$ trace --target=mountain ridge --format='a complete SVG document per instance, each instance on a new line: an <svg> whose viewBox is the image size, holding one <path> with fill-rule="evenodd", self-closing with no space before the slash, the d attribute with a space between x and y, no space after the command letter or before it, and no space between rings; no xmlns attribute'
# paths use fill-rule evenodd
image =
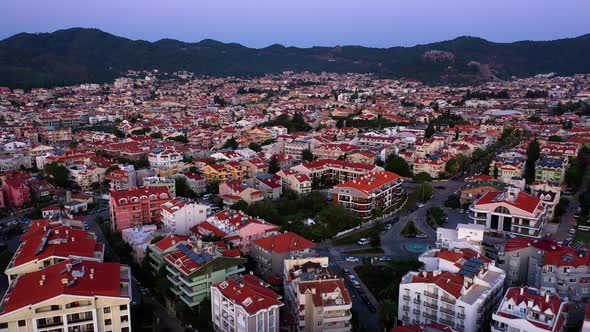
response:
<svg viewBox="0 0 590 332"><path fill-rule="evenodd" d="M70 28L48 33L19 33L0 41L0 86L31 88L91 82L107 82L129 69L159 69L163 71L187 70L199 74L215 76L233 75L238 76L250 76L277 73L287 70L321 72L347 72L374 73L382 77L418 79L430 84L468 84L481 82L494 78L505 78L551 72L566 75L590 72L590 34L548 41L520 41L509 43L496 43L474 36L462 36L449 40L407 47L401 46L378 48L355 45L337 46L317 46L306 48L274 44L261 48L252 48L236 43L228 43L207 39L192 43L166 38L153 42L142 40L133 40L111 34L95 28Z"/></svg>

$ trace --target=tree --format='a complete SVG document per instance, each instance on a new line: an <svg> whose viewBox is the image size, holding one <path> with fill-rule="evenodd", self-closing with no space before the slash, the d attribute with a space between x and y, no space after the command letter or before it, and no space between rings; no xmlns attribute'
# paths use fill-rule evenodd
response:
<svg viewBox="0 0 590 332"><path fill-rule="evenodd" d="M51 182L59 187L64 188L64 189L69 187L69 172L67 168L57 163L51 163L45 166L45 171L48 176Z"/></svg>
<svg viewBox="0 0 590 332"><path fill-rule="evenodd" d="M435 132L435 129L432 123L429 123L426 129L425 130L425 136L426 138L430 138Z"/></svg>
<svg viewBox="0 0 590 332"><path fill-rule="evenodd" d="M382 222L376 221L371 228L368 235L370 239L370 243L372 247L379 247L381 244L381 233L384 229L384 226Z"/></svg>
<svg viewBox="0 0 590 332"><path fill-rule="evenodd" d="M548 138L548 141L555 142L562 142L563 140L563 138L561 136L557 135L553 135Z"/></svg>
<svg viewBox="0 0 590 332"><path fill-rule="evenodd" d="M406 177L411 177L411 172L410 167L406 161L402 158L396 155L392 155L387 158L387 160L385 164L385 169L388 171L393 172L401 176Z"/></svg>
<svg viewBox="0 0 590 332"><path fill-rule="evenodd" d="M155 139L163 139L163 134L160 132L155 132L150 135L150 137L151 137Z"/></svg>
<svg viewBox="0 0 590 332"><path fill-rule="evenodd" d="M497 166L498 165L494 165L493 174L493 178L496 179L497 179L499 174L499 170Z"/></svg>
<svg viewBox="0 0 590 332"><path fill-rule="evenodd" d="M108 167L105 171L105 175L107 175L111 173L111 172L115 170L119 170L119 166L117 165L112 165Z"/></svg>
<svg viewBox="0 0 590 332"><path fill-rule="evenodd" d="M425 172L420 172L414 176L414 181L421 183L432 182L433 179L432 178L429 173Z"/></svg>
<svg viewBox="0 0 590 332"><path fill-rule="evenodd" d="M427 183L423 183L417 188L416 192L416 196L417 200L423 202L427 201L432 198L433 190L432 186Z"/></svg>
<svg viewBox="0 0 590 332"><path fill-rule="evenodd" d="M527 158L525 172L525 179L527 180L527 184L533 182L535 177L535 165L540 156L540 146L538 141L534 140L529 143L527 150Z"/></svg>
<svg viewBox="0 0 590 332"><path fill-rule="evenodd" d="M311 151L312 150L306 149L302 151L302 160L307 162L312 161L316 158L315 157Z"/></svg>
<svg viewBox="0 0 590 332"><path fill-rule="evenodd" d="M395 321L397 318L397 303L394 301L389 299L385 299L380 303L379 314L380 318L384 325L386 330L388 331L392 329Z"/></svg>
<svg viewBox="0 0 590 332"><path fill-rule="evenodd" d="M224 144L222 148L227 149L229 148L230 149L234 150L238 148L239 146L239 145L234 137L229 138Z"/></svg>
<svg viewBox="0 0 590 332"><path fill-rule="evenodd" d="M268 172L272 174L276 173L281 170L279 161L278 160L276 157L272 157L269 163L269 168Z"/></svg>
<svg viewBox="0 0 590 332"><path fill-rule="evenodd" d="M238 210L240 211L247 212L249 205L247 202L241 199L229 207L233 210Z"/></svg>
<svg viewBox="0 0 590 332"><path fill-rule="evenodd" d="M256 152L260 152L261 151L261 147L258 143L252 142L248 145L248 148Z"/></svg>
<svg viewBox="0 0 590 332"><path fill-rule="evenodd" d="M179 176L175 178L175 187L176 195L182 197L192 198L193 199L197 197L197 195L190 187L187 182L187 179L183 176Z"/></svg>

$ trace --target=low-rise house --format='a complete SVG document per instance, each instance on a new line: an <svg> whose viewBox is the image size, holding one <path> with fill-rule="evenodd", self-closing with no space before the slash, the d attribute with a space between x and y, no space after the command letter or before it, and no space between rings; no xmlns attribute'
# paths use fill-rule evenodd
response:
<svg viewBox="0 0 590 332"><path fill-rule="evenodd" d="M559 158L544 157L537 160L535 164L535 181L551 181L561 183L564 181L565 175L565 171L567 167L567 162L565 159Z"/></svg>
<svg viewBox="0 0 590 332"><path fill-rule="evenodd" d="M132 255L136 262L140 264L142 263L145 257L147 249L151 243L151 242L159 233L156 225L144 225L142 226L138 226L122 230L121 234L123 241L130 245L132 249Z"/></svg>
<svg viewBox="0 0 590 332"><path fill-rule="evenodd" d="M247 183L240 180L233 180L219 184L219 194L222 199L225 205L231 205L241 200L245 201L246 203L250 204L264 200L264 193L259 190L249 186Z"/></svg>
<svg viewBox="0 0 590 332"><path fill-rule="evenodd" d="M206 205L200 204L187 198L181 197L177 197L167 202L166 202L161 205L161 211L162 229L173 234L184 235L190 235L190 228L206 220L210 212L210 207Z"/></svg>

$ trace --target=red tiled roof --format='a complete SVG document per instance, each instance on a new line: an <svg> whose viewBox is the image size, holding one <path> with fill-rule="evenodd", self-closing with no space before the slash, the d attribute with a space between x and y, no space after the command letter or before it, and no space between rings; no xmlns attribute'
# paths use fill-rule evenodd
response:
<svg viewBox="0 0 590 332"><path fill-rule="evenodd" d="M315 247L316 244L294 233L290 232L286 232L272 236L255 240L252 243L266 250L278 253L282 253L303 250Z"/></svg>
<svg viewBox="0 0 590 332"><path fill-rule="evenodd" d="M186 241L190 238L189 237L180 235L170 234L165 237L156 243L155 246L159 248L161 251L165 251L169 249L171 247L181 242Z"/></svg>
<svg viewBox="0 0 590 332"><path fill-rule="evenodd" d="M510 205L532 214L534 213L537 208L542 210L541 201L539 198L530 195L523 192L518 192L516 198L512 200L507 200L505 192L488 192L474 203L476 206L488 204L493 203L502 203Z"/></svg>
<svg viewBox="0 0 590 332"><path fill-rule="evenodd" d="M366 174L353 180L348 181L341 184L336 185L335 188L350 188L355 189L364 193L367 195L372 191L388 183L395 181L401 177L395 173L387 171L381 171L379 172L374 172Z"/></svg>
<svg viewBox="0 0 590 332"><path fill-rule="evenodd" d="M271 290L264 286L262 280L250 274L242 276L235 276L228 280L215 284L212 286L218 289L224 296L243 308L250 314L256 314L258 311L267 309L274 306L281 306L284 304L279 300L280 296Z"/></svg>
<svg viewBox="0 0 590 332"><path fill-rule="evenodd" d="M5 302L3 314L34 304L48 300L61 295L96 296L102 296L128 298L128 295L121 292L121 281L129 281L121 278L121 265L117 263L106 263L91 261L84 261L71 267L71 271L67 271L67 264L71 264L73 260L67 260L40 270L19 276L10 292L5 295ZM84 271L83 276L73 276L73 271L80 271L83 267ZM76 281L68 287L68 282L75 279ZM43 285L39 284L43 279Z"/></svg>

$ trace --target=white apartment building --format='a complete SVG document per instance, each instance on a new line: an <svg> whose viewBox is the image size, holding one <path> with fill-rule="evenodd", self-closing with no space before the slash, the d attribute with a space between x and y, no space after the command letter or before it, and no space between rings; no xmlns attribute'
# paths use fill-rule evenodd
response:
<svg viewBox="0 0 590 332"><path fill-rule="evenodd" d="M493 261L469 249L457 249L452 251L445 249L435 249L426 252L420 256L420 260L425 264L423 271L415 272L410 272L403 277L400 283L398 317L405 325L438 323L446 325L451 328L468 332L479 331L490 322L486 321L501 299L505 272L495 266Z"/></svg>
<svg viewBox="0 0 590 332"><path fill-rule="evenodd" d="M285 302L296 323L292 330L315 332L325 331L342 332L352 331L351 318L352 301L342 278L338 278L329 266L329 257L309 257L311 258L284 259L284 286Z"/></svg>
<svg viewBox="0 0 590 332"><path fill-rule="evenodd" d="M503 299L495 313L491 316L493 321L491 327L491 332L510 332L515 331L538 332L562 332L566 330L567 312L567 303L556 294L546 293L544 295L540 289L528 287L513 287L508 289Z"/></svg>
<svg viewBox="0 0 590 332"><path fill-rule="evenodd" d="M182 153L172 150L166 150L162 148L154 148L148 155L148 159L150 166L160 168L167 168L175 165L181 162L183 158Z"/></svg>
<svg viewBox="0 0 590 332"><path fill-rule="evenodd" d="M210 206L199 204L187 198L181 197L177 197L161 205L162 228L174 234L183 235L189 235L190 231L190 228L206 220L208 215L210 214Z"/></svg>
<svg viewBox="0 0 590 332"><path fill-rule="evenodd" d="M516 188L510 188L504 192L488 192L474 202L470 207L470 211L469 216L472 220L474 224L483 225L489 231L503 234L505 233L522 236L537 238L542 237L542 229L547 219L547 210L545 204L541 199L525 193Z"/></svg>
<svg viewBox="0 0 590 332"><path fill-rule="evenodd" d="M283 304L280 300L281 296L272 291L262 280L251 274L247 274L243 276L239 275L211 286L211 293L212 319L215 331L234 332L258 331L263 332L273 332L279 330L279 311Z"/></svg>
<svg viewBox="0 0 590 332"><path fill-rule="evenodd" d="M470 224L458 224L455 230L439 227L436 231L437 236L435 244L437 249L445 248L452 250L456 248L461 249L470 249L483 254L481 246L486 228L482 225Z"/></svg>

